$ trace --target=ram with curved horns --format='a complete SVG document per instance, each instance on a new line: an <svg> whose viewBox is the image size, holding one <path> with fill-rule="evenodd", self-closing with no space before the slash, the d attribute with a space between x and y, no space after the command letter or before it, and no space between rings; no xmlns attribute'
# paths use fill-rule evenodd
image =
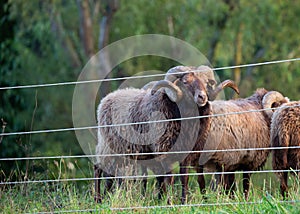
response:
<svg viewBox="0 0 300 214"><path fill-rule="evenodd" d="M152 88L146 90L129 88L118 90L109 94L101 100L97 110L98 130L98 143L96 148L97 160L97 164L95 164L95 173L96 181L95 183L96 201L101 201L100 186L100 180L99 178L102 173L106 176L116 176L124 173L124 168L131 164L145 162L145 167L149 168L158 174L165 172L171 171L173 163L179 161L186 161L187 153L183 156L160 155L151 153L160 152L191 150L200 141L204 141L206 131L210 126L210 118L206 117L198 119L186 120L182 120L182 118L211 114L211 107L208 101L210 96L214 97L223 87L230 87L237 91L239 91L233 81L227 80L223 82L215 88L207 85L204 79L196 75L197 69L193 70L191 67L177 66L168 71L164 80L159 81L154 84ZM158 177L160 189L159 196L160 198L164 190L164 176ZM107 157L106 154L131 154L136 152L136 155ZM111 189L112 183L111 179L107 179L105 192ZM160 120L160 122L149 123L155 120ZM140 154L138 153L149 153L151 155ZM209 82L216 81L207 78ZM177 73L180 71L189 71L182 73Z"/></svg>

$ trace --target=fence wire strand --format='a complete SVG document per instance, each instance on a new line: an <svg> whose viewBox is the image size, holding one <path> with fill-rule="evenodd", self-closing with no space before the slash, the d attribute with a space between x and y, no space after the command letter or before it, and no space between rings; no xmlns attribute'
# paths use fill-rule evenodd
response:
<svg viewBox="0 0 300 214"><path fill-rule="evenodd" d="M69 85L84 84L97 83L101 82L118 81L132 79L136 79L147 78L152 77L150 78L157 77L162 77L166 75L167 74L154 74L152 75L130 76L118 78L112 78L96 80L76 81L67 82L51 83L40 84L24 85L14 86L0 87L0 90L22 89L31 88L47 87L58 86ZM298 61L300 60L300 58L292 58L290 59L278 60L261 62L259 63L255 63L239 65L221 67L217 68L212 68L212 70L217 71L231 69L240 68L251 67L267 65L283 63ZM189 71L185 72L178 72L173 74L181 74L191 72Z"/></svg>
<svg viewBox="0 0 300 214"><path fill-rule="evenodd" d="M155 123L159 123L177 121L189 120L205 118L216 117L226 116L240 114L252 113L256 113L266 111L279 109L284 108L290 108L299 107L300 105L295 105L293 106L282 106L271 108L266 108L249 110L234 112L229 112L220 114L204 115L189 117L171 119L167 119L151 121L144 121L128 123L116 124L106 125L96 126L78 127L66 128L56 129L40 130L30 131L16 132L4 133L0 133L0 137L4 136L21 135L36 134L47 133L64 132L69 131L88 130L101 128L105 128L118 127L124 126L141 125Z"/></svg>
<svg viewBox="0 0 300 214"><path fill-rule="evenodd" d="M113 176L109 176L96 178L92 177L88 178L84 177L85 178L71 178L59 179L37 180L13 181L9 182L0 182L0 186L3 185L10 185L27 184L48 183L68 182L87 181L103 180L110 179L126 179L131 180L147 178L147 179L151 178L162 177L178 177L186 175L190 176L209 175L218 175L239 174L250 174L271 173L275 173L292 172L296 173L300 172L300 169L296 169L294 170L288 169L290 170L263 170L255 171L257 170L243 171L228 171L222 172L216 171L212 172L194 173L190 173L182 174L178 173L162 174L157 174L139 175L135 175Z"/></svg>
<svg viewBox="0 0 300 214"><path fill-rule="evenodd" d="M232 152L253 151L273 150L292 149L300 149L300 146L288 146L284 147L273 147L251 148L245 148L223 149L213 149L209 150L193 151L194 150L186 151L180 151L162 152L140 153L122 153L108 154L104 154L80 155L58 156L42 156L30 157L8 158L0 158L0 161L18 161L33 160L37 160L58 159L70 159L85 158L106 157L134 156L138 156L143 155L143 156L152 155L163 155L176 154L180 154L207 153L228 152Z"/></svg>

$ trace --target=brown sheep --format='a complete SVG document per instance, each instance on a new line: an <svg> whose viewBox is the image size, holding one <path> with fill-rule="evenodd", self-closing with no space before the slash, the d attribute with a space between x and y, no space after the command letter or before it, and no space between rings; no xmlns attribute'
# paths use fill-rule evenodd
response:
<svg viewBox="0 0 300 214"><path fill-rule="evenodd" d="M205 144L204 150L221 150L236 149L259 148L264 148L269 146L270 136L270 126L272 111L260 111L265 108L270 108L281 104L288 101L279 92L273 91L268 91L264 89L258 89L253 95L247 98L224 101L220 100L211 102L212 110L212 114L229 114L230 115L213 117L211 121L211 128ZM269 150L242 150L244 151L202 153L200 157L200 166L202 165L210 170L215 171L233 172L239 170L246 171L259 170L265 163L269 153ZM233 195L235 188L235 178L234 174L225 174L223 184L227 193L231 193ZM249 185L250 173L243 173L243 185L245 197L247 200L249 191ZM252 111L250 110L259 111L240 114L231 114L229 113L235 112ZM220 182L220 176L216 176L218 180L216 181ZM198 162L194 164L199 164Z"/></svg>
<svg viewBox="0 0 300 214"><path fill-rule="evenodd" d="M300 146L300 101L294 101L285 104L278 108L273 115L272 119L271 130L271 147L287 147ZM294 148L290 149L287 148L283 149L273 149L273 155L272 164L274 170L287 170L291 169L298 170L300 169L300 149ZM277 172L280 179L280 190L281 194L284 198L287 196L288 188L287 182L288 174L288 170L283 172ZM299 171L298 174L299 177Z"/></svg>

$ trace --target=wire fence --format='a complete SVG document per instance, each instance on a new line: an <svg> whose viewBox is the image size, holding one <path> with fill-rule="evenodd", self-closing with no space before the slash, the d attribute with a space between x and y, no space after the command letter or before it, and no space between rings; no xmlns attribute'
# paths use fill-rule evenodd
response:
<svg viewBox="0 0 300 214"><path fill-rule="evenodd" d="M252 109L243 111L231 112L230 112L219 114L204 115L204 116L200 115L198 116L186 117L170 119L143 121L129 123L115 124L107 125L95 126L79 127L75 127L56 129L41 130L31 131L17 132L5 133L1 133L0 136L24 135L33 134L49 133L60 132L73 131L84 130L88 130L102 128L120 127L123 126L142 125L154 123L163 123L167 122L178 121L191 120L204 118L217 117L233 115L239 114L254 113L262 112L266 111L279 109L286 108L292 108L300 106L300 103L299 105L289 106L281 106L272 108Z"/></svg>
<svg viewBox="0 0 300 214"><path fill-rule="evenodd" d="M24 85L12 86L4 87L0 87L0 90L21 89L32 88L46 87L61 86L67 85L86 84L104 82L116 81L132 79L150 78L157 77L162 77L166 75L167 74L154 74L152 75L148 75L130 76L118 78L96 79L98 80L77 81L68 82L48 83L40 84ZM229 69L242 68L259 66L275 64L291 62L299 61L300 59L300 58L293 58L289 59L277 60L271 61L267 61L259 63L255 63L239 65L229 66L216 68L212 68L212 70L217 71ZM184 72L175 72L172 74L184 74L189 72L191 71L188 71Z"/></svg>
<svg viewBox="0 0 300 214"><path fill-rule="evenodd" d="M108 154L96 155L75 155L53 156L20 157L18 158L0 158L0 161L26 161L62 159L72 159L85 158L106 157L127 156L144 155L158 155L175 154L198 153L234 152L253 151L288 149L300 149L300 146L294 146L292 147L276 147L254 148L237 148L218 150L219 149L196 151L180 151L164 152L142 153ZM253 113L271 110L275 110L283 107L278 107L276 108L256 109L244 111L232 112L221 114L215 114L204 116L200 116L163 120L147 121L131 123L115 124L103 126L71 127L58 129L38 130L18 132L0 133L0 138L8 136L37 134L46 133L51 133L84 130L88 130L109 127L113 127L137 125L155 123L159 123L182 120L190 120L209 117L218 117L239 114ZM1 181L0 186L24 184L47 183L69 182L84 181L91 181L107 179L133 179L154 178L159 176L170 177L182 176L187 174L174 173L169 174L163 174L133 175L119 176L95 178L91 177L55 179L41 180L8 181ZM85 84L100 82L144 78L165 76L165 74L153 74L155 75L134 76L118 78L114 78L99 80L94 80L75 82L65 82L40 84L24 85L4 87L0 87L0 90L4 90L23 89L45 87L54 87L66 85ZM208 204L210 203L193 204L177 205L155 206L126 207L114 208L109 208L113 211L120 211L146 209L161 209L187 207L219 206L225 206L238 204L242 204L246 205L251 204L258 204L263 202L257 201L255 202L240 202L218 203ZM268 170L248 171L226 172L214 172L192 173L188 173L189 176L208 175L240 174L250 173L251 174L266 173L299 172L300 170ZM259 66L292 62L299 61L300 58L289 59L272 61L234 66L221 67L212 69L215 71L229 69ZM76 210L62 211L65 212L90 212L97 211L97 209L87 209L85 210ZM299 203L300 201L280 201L280 203ZM43 213L62 213L58 211L56 212L40 212ZM191 71L179 72L177 73L186 73ZM290 108L288 106L283 108Z"/></svg>
<svg viewBox="0 0 300 214"><path fill-rule="evenodd" d="M108 176L97 178L92 177L90 178L71 178L59 179L37 180L16 181L8 182L0 182L0 185L8 185L27 184L48 183L66 182L81 181L93 181L97 180L118 179L126 179L131 180L147 178L166 177L178 177L188 175L188 176L211 175L219 175L240 174L249 174L270 173L278 173L291 172L296 173L300 172L300 170L296 169L294 170L288 169L290 170L261 170L257 171L253 170L247 171L242 171L228 172L230 171L223 172L219 172L217 171L213 172L209 172L197 173L193 172L184 174L180 173L159 174L137 175L112 176Z"/></svg>
<svg viewBox="0 0 300 214"><path fill-rule="evenodd" d="M144 152L138 153L127 153L105 154L83 155L77 155L55 156L42 156L30 157L8 158L0 158L0 161L18 161L33 160L37 160L58 159L73 159L86 158L107 157L116 157L137 156L157 155L178 154L183 154L204 153L209 153L226 152L230 152L251 151L261 151L268 150L273 151L273 150L294 149L300 149L300 146L287 146L283 147L271 147L249 148L245 148L223 149L212 149L196 151L192 150L188 151L178 151L160 152L142 153Z"/></svg>

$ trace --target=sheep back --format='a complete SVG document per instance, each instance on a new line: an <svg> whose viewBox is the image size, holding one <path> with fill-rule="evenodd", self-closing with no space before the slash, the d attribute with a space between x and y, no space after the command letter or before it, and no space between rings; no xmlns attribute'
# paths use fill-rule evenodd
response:
<svg viewBox="0 0 300 214"><path fill-rule="evenodd" d="M133 124L132 125L120 126L117 124L122 124L144 122L155 120L174 119L180 117L180 113L176 103L171 102L163 92L159 92L154 95L151 95L149 90L144 90L130 88L114 91L102 99L97 111L98 117L98 124L100 127L98 130L98 138L102 138L109 146L112 152L121 154L128 153L147 153L155 151L168 151L175 142L180 130L180 121L173 121L157 123ZM144 156L139 156L139 158L148 158ZM168 130L166 134L164 130Z"/></svg>
<svg viewBox="0 0 300 214"><path fill-rule="evenodd" d="M215 101L211 103L213 114L228 114L226 115L217 116L212 118L210 130L204 150L221 150L236 149L259 148L265 148L269 146L270 135L269 133L270 123L267 115L263 112L252 112L235 114L234 112L240 112L252 110L261 110L263 96L268 92L264 89L258 89L253 95L247 98L227 101ZM200 160L200 164L205 164L206 168L214 170L234 171L239 170L255 170L262 167L266 161L269 151L269 150L245 150L239 151L206 153L202 154Z"/></svg>

